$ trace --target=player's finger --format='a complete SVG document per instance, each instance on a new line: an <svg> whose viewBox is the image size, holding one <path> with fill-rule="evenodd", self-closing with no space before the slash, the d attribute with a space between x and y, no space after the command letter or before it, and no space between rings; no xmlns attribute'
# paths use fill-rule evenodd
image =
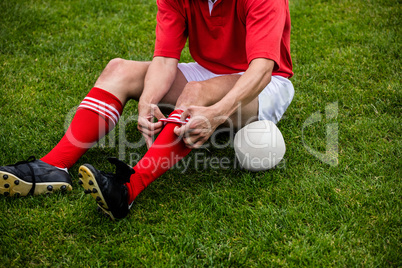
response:
<svg viewBox="0 0 402 268"><path fill-rule="evenodd" d="M180 121L186 122L185 121L186 119L191 116L190 109L191 108L186 108L188 109L185 109L181 115Z"/></svg>
<svg viewBox="0 0 402 268"><path fill-rule="evenodd" d="M159 120L159 119L166 118L162 113L157 105L153 104L151 106L152 113L155 118Z"/></svg>
<svg viewBox="0 0 402 268"><path fill-rule="evenodd" d="M147 126L150 122L146 119L142 117L139 117L138 120L137 124L137 128L140 130L145 128L149 128Z"/></svg>
<svg viewBox="0 0 402 268"><path fill-rule="evenodd" d="M153 140L152 142L152 137L145 134L143 134L144 139L146 143L148 149L152 146Z"/></svg>
<svg viewBox="0 0 402 268"><path fill-rule="evenodd" d="M140 132L145 132L149 131L149 127L148 127L146 122L138 122L138 123L137 127Z"/></svg>
<svg viewBox="0 0 402 268"><path fill-rule="evenodd" d="M146 130L150 132L148 133L153 133L155 134L160 132L163 126L163 122L159 122L157 123L153 123L147 124L144 128L144 129L148 129Z"/></svg>
<svg viewBox="0 0 402 268"><path fill-rule="evenodd" d="M141 133L149 136L152 136L160 132L162 128L149 129L149 128L140 127L138 128Z"/></svg>
<svg viewBox="0 0 402 268"><path fill-rule="evenodd" d="M183 126L177 126L174 128L174 132L178 137L179 135L179 137L184 135L185 131L185 125L181 125Z"/></svg>
<svg viewBox="0 0 402 268"><path fill-rule="evenodd" d="M157 121L159 122L153 123L153 128L156 129L161 129L163 126L163 122L161 121Z"/></svg>
<svg viewBox="0 0 402 268"><path fill-rule="evenodd" d="M205 140L201 140L197 141L197 142L193 144L191 148L193 149L197 149L201 147L205 142Z"/></svg>
<svg viewBox="0 0 402 268"><path fill-rule="evenodd" d="M195 149L200 147L205 143L206 139L204 137L200 137L194 138L186 137L188 138L184 138L183 140L188 148Z"/></svg>
<svg viewBox="0 0 402 268"><path fill-rule="evenodd" d="M203 133L204 131L205 133L205 130L197 128L189 128L185 131L184 135L187 136L201 136L199 135Z"/></svg>
<svg viewBox="0 0 402 268"><path fill-rule="evenodd" d="M163 122L160 122L152 123L147 120L139 119L138 122L138 128L140 131L143 130L145 131L146 130L152 131L157 130L157 132L159 132L163 125Z"/></svg>

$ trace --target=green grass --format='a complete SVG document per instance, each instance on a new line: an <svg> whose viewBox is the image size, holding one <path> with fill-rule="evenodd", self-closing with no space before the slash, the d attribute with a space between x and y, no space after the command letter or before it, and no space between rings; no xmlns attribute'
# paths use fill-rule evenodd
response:
<svg viewBox="0 0 402 268"><path fill-rule="evenodd" d="M69 171L75 180L72 193L14 199L0 197L0 267L53 266L102 266L152 267L156 266L213 267L305 266L322 267L402 267L401 232L401 122L401 4L399 0L295 0L290 2L292 21L292 51L295 75L292 79L296 90L294 101L279 124L287 145L287 153L277 169L259 173L252 173L236 168L221 169L205 168L195 159L229 159L233 167L235 155L232 148L193 151L189 156L191 165L184 174L178 167L166 173L138 197L129 217L115 223L99 215L92 199L84 195L77 182L77 168L87 162L110 172L113 168L104 161L108 155L119 155L119 146L95 146ZM40 157L47 153L62 137L69 113L87 93L108 61L116 57L137 60L152 59L156 8L154 0L100 1L13 0L0 2L0 164L10 164L33 155ZM338 165L327 165L306 150L306 146L325 154L327 124L338 124ZM125 129L130 141L140 140L135 122L131 121ZM303 123L318 110L323 120L303 129ZM338 105L338 113L332 118L325 117L325 108L335 101ZM136 113L136 103L131 103L124 112L125 120ZM126 162L132 153L144 154L145 146L138 149L126 149ZM118 131L107 137L118 145ZM181 60L189 62L190 56L186 50ZM224 144L229 138L224 135L218 140Z"/></svg>

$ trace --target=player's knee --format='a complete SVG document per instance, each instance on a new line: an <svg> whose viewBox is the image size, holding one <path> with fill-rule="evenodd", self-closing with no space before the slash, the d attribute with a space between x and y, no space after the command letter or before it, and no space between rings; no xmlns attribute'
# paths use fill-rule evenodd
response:
<svg viewBox="0 0 402 268"><path fill-rule="evenodd" d="M192 82L188 82L183 90L192 92L197 91L198 93L198 91L202 90L202 86L203 86L201 82L195 81L190 81Z"/></svg>
<svg viewBox="0 0 402 268"><path fill-rule="evenodd" d="M122 70L124 70L125 60L120 58L115 58L111 60L110 60L108 64L106 66L101 76L115 76L121 74Z"/></svg>
<svg viewBox="0 0 402 268"><path fill-rule="evenodd" d="M205 105L204 100L205 99L202 93L203 91L203 84L199 82L193 81L192 82L188 82L184 88L182 93L179 98L177 102L177 106L182 107L187 107L191 105Z"/></svg>
<svg viewBox="0 0 402 268"><path fill-rule="evenodd" d="M134 81L142 75L144 71L145 65L140 62L129 61L120 58L116 58L109 61L102 73L98 79L96 84L113 84L117 87L127 85Z"/></svg>

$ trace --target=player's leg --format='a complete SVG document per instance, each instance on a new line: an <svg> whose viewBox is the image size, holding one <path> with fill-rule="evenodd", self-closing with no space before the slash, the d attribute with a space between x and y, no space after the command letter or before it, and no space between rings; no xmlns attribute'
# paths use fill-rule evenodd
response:
<svg viewBox="0 0 402 268"><path fill-rule="evenodd" d="M94 86L80 104L74 117L69 127L60 142L45 156L40 160L57 167L69 169L82 155L98 141L115 127L122 113L125 104L132 96L136 96L142 92L143 83L149 62L139 62L120 59L113 59L108 64L96 82Z"/></svg>
<svg viewBox="0 0 402 268"><path fill-rule="evenodd" d="M85 188L85 193L90 194L97 202L100 208L104 210L112 219L125 217L128 213L132 201L146 186L143 181L150 173L153 180L163 174L167 169L160 170L159 167L169 165L171 163L169 159L164 158L165 163L156 164L155 160L144 166L144 162L149 157L144 157L142 161L133 168L114 158L109 160L112 164L116 165L116 175L106 175L89 164L85 164L79 168L79 172L80 184ZM172 156L176 162L183 157L190 151L173 132L173 128L175 124L171 123L166 125L158 136L154 144L147 153L153 155L154 159L160 159L167 155ZM169 107L173 109L187 82L181 71L178 70L176 78L168 92L162 99L160 104L164 107ZM131 91L129 95L119 95L126 98L139 99L142 92L143 84L137 84L141 91ZM109 83L101 80L97 84L103 87L107 87ZM131 176L135 169L137 172L135 177ZM134 183L136 187L130 187L130 182ZM151 153L156 151L157 154Z"/></svg>
<svg viewBox="0 0 402 268"><path fill-rule="evenodd" d="M144 78L150 62L142 62L128 61L120 59L113 59L106 67L97 81L95 85L81 103L66 133L58 144L45 156L41 160L25 161L19 162L14 165L0 167L0 194L12 196L23 196L29 193L35 194L50 193L57 189L71 190L71 179L67 171L90 147L111 130L117 123L120 115L126 102L131 98L138 99L142 92L143 88ZM185 81L180 72L178 75L184 82L179 83L175 83L175 87L184 84Z"/></svg>

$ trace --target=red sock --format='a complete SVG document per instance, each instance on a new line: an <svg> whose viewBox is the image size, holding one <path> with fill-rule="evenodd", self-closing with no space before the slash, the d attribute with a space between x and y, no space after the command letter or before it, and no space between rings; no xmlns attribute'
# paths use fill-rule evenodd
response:
<svg viewBox="0 0 402 268"><path fill-rule="evenodd" d="M117 123L122 112L123 106L119 99L112 94L99 88L94 87L88 94L81 103L66 133L57 145L45 156L41 160L51 165L62 168L69 168L91 147L111 130L112 130Z"/></svg>
<svg viewBox="0 0 402 268"><path fill-rule="evenodd" d="M179 110L173 112L166 121L167 123L153 144L141 160L137 164L134 168L135 172L130 178L130 182L126 184L129 192L129 204L150 184L172 167L180 160L186 156L191 150L185 144L173 131L176 126L180 126L182 123L177 123L178 119L173 119L177 114L181 114L183 112Z"/></svg>

